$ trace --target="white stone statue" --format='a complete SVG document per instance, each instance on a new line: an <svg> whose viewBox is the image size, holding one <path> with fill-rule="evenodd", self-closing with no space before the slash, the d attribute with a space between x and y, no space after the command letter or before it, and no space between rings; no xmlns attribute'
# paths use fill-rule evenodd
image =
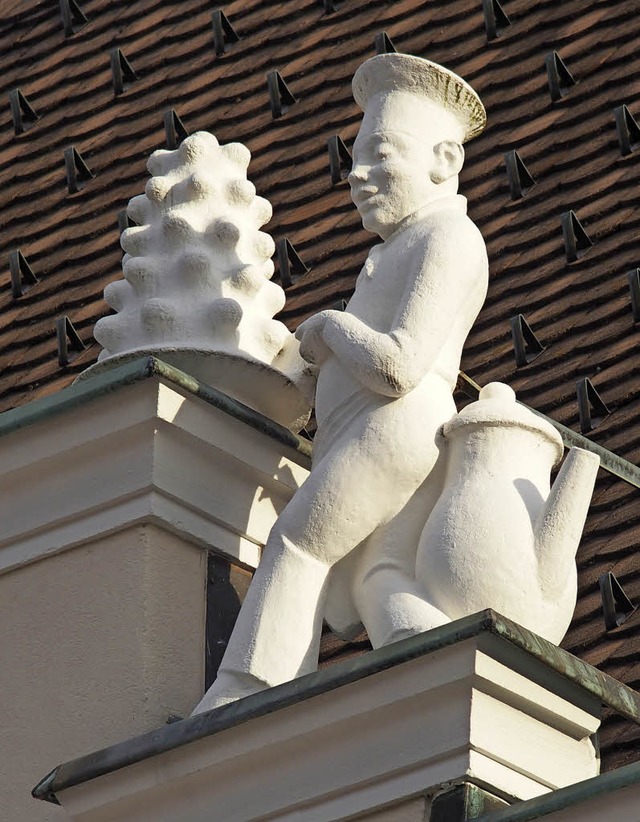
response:
<svg viewBox="0 0 640 822"><path fill-rule="evenodd" d="M365 113L354 147L350 186L364 226L382 239L370 252L345 312L323 311L298 326L301 355L318 369L316 408L318 426L311 473L276 522L236 624L216 680L193 713L205 711L316 669L323 617L346 638L363 623L375 648L486 608L495 609L554 642L561 641L573 613L576 596L575 556L599 464L598 456L574 447L550 488L550 472L563 456L562 440L549 423L517 403L510 387L495 382L481 390L479 400L457 414L452 397L464 342L485 298L488 273L484 241L466 214L466 201L457 194L458 175L463 163L463 142L483 130L485 113L477 96L465 82L440 66L408 55L388 54L369 59L353 77L354 96Z"/></svg>
<svg viewBox="0 0 640 822"><path fill-rule="evenodd" d="M261 228L272 216L271 204L258 196L246 173L251 153L239 142L221 146L213 135L201 131L186 138L176 151L154 151L147 165L152 175L143 194L130 200L127 212L137 224L122 232L124 279L108 284L104 299L118 313L99 320L93 334L103 348L98 363L83 373L82 378L146 353L154 354L231 395L296 431L308 420L313 381L298 351L298 342L283 324L272 318L285 304L284 290L272 281L274 242Z"/></svg>
<svg viewBox="0 0 640 822"><path fill-rule="evenodd" d="M345 312L323 311L301 324L297 331L302 357L319 368L316 402L318 426L311 474L276 521L240 614L217 678L193 713L201 712L315 670L328 591L333 591L335 620L347 628L355 620L349 613L341 614L341 590L365 557L365 572L356 582L358 615L370 631L374 646L441 624L442 611L428 602L414 572L417 546L424 523L442 489L441 428L456 412L452 397L464 342L485 298L488 275L486 251L480 232L466 215L466 200L457 194L458 176L464 157L462 143L482 131L486 118L480 99L465 82L447 70L420 58L388 53L369 60L358 69L353 81L354 97L365 113L353 150L352 195L366 229L379 235L383 241L371 250Z"/></svg>

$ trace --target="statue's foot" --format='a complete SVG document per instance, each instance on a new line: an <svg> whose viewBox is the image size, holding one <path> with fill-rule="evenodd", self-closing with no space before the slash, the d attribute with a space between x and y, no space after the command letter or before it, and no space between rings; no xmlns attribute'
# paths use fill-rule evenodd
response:
<svg viewBox="0 0 640 822"><path fill-rule="evenodd" d="M192 712L192 716L215 709L248 696L256 694L270 687L269 684L246 673L238 673L227 671L220 671L216 679Z"/></svg>

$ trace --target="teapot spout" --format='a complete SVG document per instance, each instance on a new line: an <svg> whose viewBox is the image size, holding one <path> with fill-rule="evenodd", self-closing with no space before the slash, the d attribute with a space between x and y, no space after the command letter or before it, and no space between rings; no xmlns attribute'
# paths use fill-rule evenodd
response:
<svg viewBox="0 0 640 822"><path fill-rule="evenodd" d="M562 594L572 571L575 557L588 511L600 461L597 455L582 448L572 447L557 476L547 500L537 520L535 539L540 585L545 597L551 599Z"/></svg>

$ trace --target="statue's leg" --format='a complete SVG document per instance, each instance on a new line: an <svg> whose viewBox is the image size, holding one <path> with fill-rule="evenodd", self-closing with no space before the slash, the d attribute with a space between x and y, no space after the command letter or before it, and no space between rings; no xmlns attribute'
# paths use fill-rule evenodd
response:
<svg viewBox="0 0 640 822"><path fill-rule="evenodd" d="M316 669L328 573L332 565L361 543L380 523L388 522L411 498L426 473L421 465L433 465L433 442L425 441L422 446L411 443L411 466L392 431L381 433L377 425L372 430L366 419L350 428L349 436L335 444L318 463L282 513L271 532L261 560L240 613L216 680L194 712L200 712L289 680ZM376 448L362 447L362 442L374 436Z"/></svg>
<svg viewBox="0 0 640 822"><path fill-rule="evenodd" d="M216 679L193 713L200 713L316 670L323 615L324 589L330 565L300 550L285 534L272 532L239 614Z"/></svg>
<svg viewBox="0 0 640 822"><path fill-rule="evenodd" d="M353 581L353 595L356 606L373 647L377 648L449 622L449 617L427 601L425 591L415 577L416 554L420 536L427 518L441 492L445 468L442 458L424 482L400 512L385 525L379 527L370 536L360 555Z"/></svg>

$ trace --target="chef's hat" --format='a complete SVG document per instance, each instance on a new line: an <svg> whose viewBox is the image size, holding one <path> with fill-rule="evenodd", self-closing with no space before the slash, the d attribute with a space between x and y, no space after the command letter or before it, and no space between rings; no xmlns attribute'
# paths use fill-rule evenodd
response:
<svg viewBox="0 0 640 822"><path fill-rule="evenodd" d="M352 84L354 97L359 106L367 113L367 107L375 107L378 119L385 120L385 113L390 107L398 112L398 106L393 104L393 98L402 93L403 100L410 100L409 106L403 104L402 108L409 113L412 105L419 111L420 106L433 108L433 103L438 104L448 114L452 124L457 124L461 142L466 142L482 132L486 124L486 111L476 92L461 78L449 70L435 63L415 56L397 53L377 55L363 63L355 73ZM398 123L400 129L409 130L404 123Z"/></svg>

